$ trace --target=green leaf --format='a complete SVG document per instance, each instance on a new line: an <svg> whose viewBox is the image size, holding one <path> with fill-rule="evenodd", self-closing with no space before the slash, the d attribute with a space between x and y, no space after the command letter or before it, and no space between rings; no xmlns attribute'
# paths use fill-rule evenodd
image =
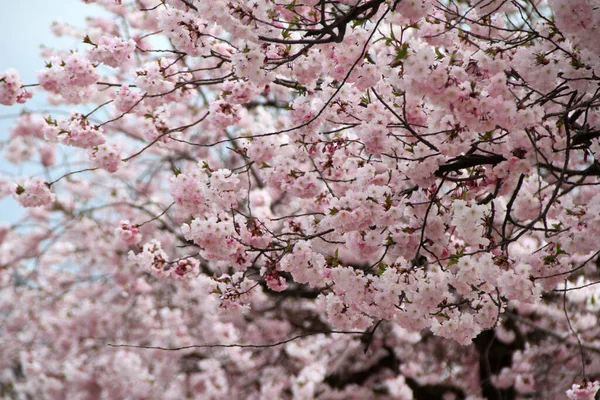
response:
<svg viewBox="0 0 600 400"><path fill-rule="evenodd" d="M488 131L482 134L480 134L480 140L484 140L487 141L492 139L493 137L493 132L495 131L491 130L493 131Z"/></svg>
<svg viewBox="0 0 600 400"><path fill-rule="evenodd" d="M292 11L295 9L296 5L296 0L293 0L291 3L285 6L286 9Z"/></svg>
<svg viewBox="0 0 600 400"><path fill-rule="evenodd" d="M365 19L360 19L356 20L353 20L352 23L352 28L355 28L360 26L364 26L367 22L367 20Z"/></svg>
<svg viewBox="0 0 600 400"><path fill-rule="evenodd" d="M393 203L392 199L390 194L386 194L385 198L384 209L386 211L387 211L392 207Z"/></svg>
<svg viewBox="0 0 600 400"><path fill-rule="evenodd" d="M332 267L340 266L338 249L336 247L336 250L333 256L326 256L326 262L328 266Z"/></svg>
<svg viewBox="0 0 600 400"><path fill-rule="evenodd" d="M546 57L545 54L539 53L541 54L536 54L536 61L537 65L546 65L550 62L549 61Z"/></svg>
<svg viewBox="0 0 600 400"><path fill-rule="evenodd" d="M454 256L450 256L452 257L450 258L447 265L449 267L458 264L458 257Z"/></svg>
<svg viewBox="0 0 600 400"><path fill-rule="evenodd" d="M83 43L92 45L96 47L97 47L97 45L91 41L90 37L88 36L90 35L86 35L83 40Z"/></svg>
<svg viewBox="0 0 600 400"><path fill-rule="evenodd" d="M445 57L443 53L442 54L438 48L435 48L435 52L437 60L441 60Z"/></svg>
<svg viewBox="0 0 600 400"><path fill-rule="evenodd" d="M408 52L409 46L407 43L403 43L398 50L397 48L395 60L397 61L406 59L408 56Z"/></svg>

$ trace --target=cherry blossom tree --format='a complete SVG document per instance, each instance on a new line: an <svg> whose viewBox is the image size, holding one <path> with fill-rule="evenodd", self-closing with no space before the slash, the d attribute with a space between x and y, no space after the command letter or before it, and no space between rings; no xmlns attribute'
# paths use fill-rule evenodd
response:
<svg viewBox="0 0 600 400"><path fill-rule="evenodd" d="M14 197L27 211L16 223L0 225L0 398L22 399L594 399L600 386L600 77L600 1L587 0L83 0L103 6L112 17L89 17L84 27L53 23L53 34L79 39L81 45L68 51L44 49L37 82L23 82L15 69L0 72L0 103L9 107L45 93L49 103L73 112L24 110L14 121L1 153L9 164L35 163L36 176L0 176L0 195Z"/></svg>

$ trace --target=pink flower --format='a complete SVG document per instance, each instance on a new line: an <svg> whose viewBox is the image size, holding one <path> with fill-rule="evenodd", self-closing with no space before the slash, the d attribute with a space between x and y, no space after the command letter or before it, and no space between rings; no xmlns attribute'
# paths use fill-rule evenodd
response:
<svg viewBox="0 0 600 400"><path fill-rule="evenodd" d="M571 400L594 400L596 394L600 388L600 382L598 381L591 382L587 381L579 385L573 384L572 388L566 391L567 397Z"/></svg>
<svg viewBox="0 0 600 400"><path fill-rule="evenodd" d="M116 95L114 100L114 104L117 110L123 113L130 112L140 102L142 98L142 94L138 92L130 90L129 85L123 85Z"/></svg>
<svg viewBox="0 0 600 400"><path fill-rule="evenodd" d="M141 253L135 254L132 250L128 254L129 260L134 264L140 267L144 270L159 278L163 278L167 277L172 273L168 261L168 256L162 248L161 244L158 240L154 239L149 242L144 244Z"/></svg>
<svg viewBox="0 0 600 400"><path fill-rule="evenodd" d="M210 115L209 117L212 122L218 126L225 128L229 126L234 125L241 120L240 110L241 112L240 106L236 104L233 104L224 99L212 102L210 106Z"/></svg>
<svg viewBox="0 0 600 400"><path fill-rule="evenodd" d="M53 142L58 141L66 145L83 148L90 148L105 143L104 131L101 127L91 124L89 120L82 114L74 112L70 119L60 118L55 121L48 118L47 125L44 130L44 135L46 139Z"/></svg>
<svg viewBox="0 0 600 400"><path fill-rule="evenodd" d="M122 242L128 245L134 245L138 243L142 240L142 235L137 227L138 226L131 225L128 220L124 220L120 222L120 227L115 229L120 238Z"/></svg>
<svg viewBox="0 0 600 400"><path fill-rule="evenodd" d="M40 177L34 177L21 184L16 184L13 190L13 194L20 204L24 207L40 207L51 203L55 201L56 197L50 190L49 185Z"/></svg>
<svg viewBox="0 0 600 400"><path fill-rule="evenodd" d="M117 144L113 143L106 143L97 146L90 150L90 158L94 166L104 169L109 172L113 173L117 171L122 162L121 157L121 153L120 149Z"/></svg>
<svg viewBox="0 0 600 400"><path fill-rule="evenodd" d="M102 36L94 48L90 52L89 59L93 62L99 62L114 68L121 67L129 61L133 52L135 49L135 43L132 39L125 41L120 38L116 37Z"/></svg>
<svg viewBox="0 0 600 400"><path fill-rule="evenodd" d="M272 270L264 274L264 278L268 287L272 290L276 292L280 292L286 290L288 285L286 279L275 270Z"/></svg>
<svg viewBox="0 0 600 400"><path fill-rule="evenodd" d="M54 56L44 69L38 72L38 80L42 88L54 94L61 95L64 100L71 103L80 103L89 99L96 90L92 86L101 78L91 61L86 56L79 53L75 53L64 59Z"/></svg>
<svg viewBox="0 0 600 400"><path fill-rule="evenodd" d="M18 73L15 69L10 68L3 73L0 73L0 104L9 106L18 102L22 103L32 95L21 88L23 83Z"/></svg>
<svg viewBox="0 0 600 400"><path fill-rule="evenodd" d="M182 206L191 213L200 213L207 208L205 201L206 201L205 187L207 179L206 175L195 175L180 174L171 178L170 192L176 203Z"/></svg>
<svg viewBox="0 0 600 400"><path fill-rule="evenodd" d="M193 258L187 258L178 261L172 269L171 276L178 279L188 279L196 277L200 271L200 263L197 259Z"/></svg>

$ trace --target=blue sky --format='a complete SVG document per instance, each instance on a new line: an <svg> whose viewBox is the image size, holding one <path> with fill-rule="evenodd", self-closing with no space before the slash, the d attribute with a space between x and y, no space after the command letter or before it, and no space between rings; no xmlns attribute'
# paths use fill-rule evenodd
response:
<svg viewBox="0 0 600 400"><path fill-rule="evenodd" d="M52 35L50 29L51 23L56 20L62 20L76 26L83 26L86 16L102 12L97 6L84 4L81 0L19 0L17 1L4 1L0 15L0 71L4 71L9 68L16 68L19 72L25 83L36 83L36 71L44 67L44 61L40 56L40 45L44 43L47 47L66 48L76 48L81 41L71 38L57 38ZM0 200L0 222L15 222L24 212L11 197ZM0 105L0 141L5 141L8 137L8 130L12 123L12 119L5 116L19 113L21 108L17 106L7 107ZM0 157L0 170L4 173L26 176L35 175L39 169L30 164L22 168L16 168L5 160ZM44 108L44 96L38 94L24 106L30 110L40 110Z"/></svg>

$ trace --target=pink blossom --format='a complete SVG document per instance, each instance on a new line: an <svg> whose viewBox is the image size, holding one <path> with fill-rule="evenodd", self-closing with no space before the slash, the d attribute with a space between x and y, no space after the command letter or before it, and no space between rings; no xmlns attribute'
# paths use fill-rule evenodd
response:
<svg viewBox="0 0 600 400"><path fill-rule="evenodd" d="M142 96L139 92L131 91L128 85L123 85L116 95L115 100L115 106L117 110L123 113L131 112L134 107L140 103Z"/></svg>
<svg viewBox="0 0 600 400"><path fill-rule="evenodd" d="M121 157L121 152L119 146L115 143L107 143L96 146L90 150L90 158L92 162L95 166L106 170L111 173L113 173L117 171L122 162Z"/></svg>
<svg viewBox="0 0 600 400"><path fill-rule="evenodd" d="M0 104L8 106L18 103L23 103L33 95L22 88L23 83L17 71L11 68L0 74Z"/></svg>
<svg viewBox="0 0 600 400"><path fill-rule="evenodd" d="M587 381L579 385L573 384L572 388L566 391L567 397L571 400L590 400L594 399L596 394L600 388L600 382L596 381L593 382Z"/></svg>
<svg viewBox="0 0 600 400"><path fill-rule="evenodd" d="M51 59L45 69L38 71L38 80L42 88L57 95L61 95L67 102L74 103L79 103L89 99L93 94L95 90L91 85L95 84L99 80L100 76L91 62L83 55L79 53L74 53L64 59L56 56Z"/></svg>
<svg viewBox="0 0 600 400"><path fill-rule="evenodd" d="M281 276L276 270L266 272L264 276L267 286L272 290L276 292L280 292L285 290L288 286L285 277Z"/></svg>
<svg viewBox="0 0 600 400"><path fill-rule="evenodd" d="M137 226L131 224L126 220L120 222L120 227L115 229L115 230L119 236L121 241L128 245L135 245L139 243L142 239L142 235Z"/></svg>
<svg viewBox="0 0 600 400"><path fill-rule="evenodd" d="M533 2L432 0L247 1L239 0L83 0L104 10L75 26L56 22L51 31L72 41L71 48L40 50L46 64L38 74L42 116L14 107L1 115L14 121L0 144L6 167L0 170L0 197L11 195L28 210L11 216L0 228L0 390L10 398L103 399L408 399L426 397L480 399L502 393L525 397L592 399L599 389L600 364L591 351L600 347L598 245L600 234L600 114L598 110L600 8L591 0ZM33 95L12 68L0 75L0 104L14 106ZM19 169L35 171L46 178L16 179Z"/></svg>
<svg viewBox="0 0 600 400"><path fill-rule="evenodd" d="M176 202L194 214L200 212L207 207L205 202L206 196L204 192L204 186L206 183L207 179L205 175L192 176L184 174L180 174L175 177L171 178L170 192Z"/></svg>
<svg viewBox="0 0 600 400"><path fill-rule="evenodd" d="M189 258L177 261L172 271L171 276L178 279L191 279L199 274L199 270L200 262L193 258Z"/></svg>
<svg viewBox="0 0 600 400"><path fill-rule="evenodd" d="M66 145L83 148L91 148L105 143L104 131L102 128L92 124L83 114L73 113L72 118L66 119L61 117L55 121L50 119L46 120L48 125L44 128L44 135L48 141L58 141Z"/></svg>
<svg viewBox="0 0 600 400"><path fill-rule="evenodd" d="M13 193L15 197L23 207L40 207L51 203L56 200L55 194L51 192L48 184L40 177L34 177L14 186Z"/></svg>
<svg viewBox="0 0 600 400"><path fill-rule="evenodd" d="M102 36L90 51L90 61L95 62L100 62L112 67L117 67L122 66L130 61L132 53L135 49L135 42L132 40L125 41L120 38L114 37Z"/></svg>

